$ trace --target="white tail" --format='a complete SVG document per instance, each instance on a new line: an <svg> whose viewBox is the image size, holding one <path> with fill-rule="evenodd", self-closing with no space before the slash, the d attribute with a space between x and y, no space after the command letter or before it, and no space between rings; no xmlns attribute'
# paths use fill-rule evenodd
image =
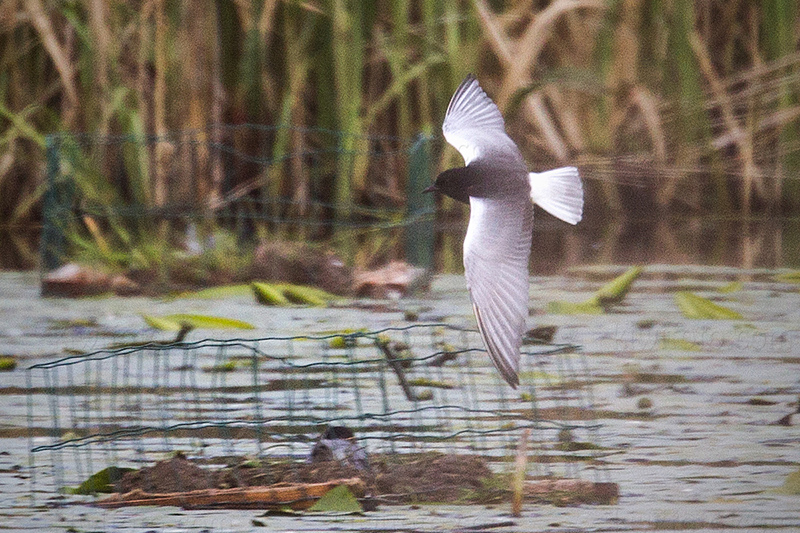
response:
<svg viewBox="0 0 800 533"><path fill-rule="evenodd" d="M574 167L564 167L540 173L529 173L531 191L530 195L533 202L555 217L574 225L582 219L583 201L583 191L578 169Z"/></svg>

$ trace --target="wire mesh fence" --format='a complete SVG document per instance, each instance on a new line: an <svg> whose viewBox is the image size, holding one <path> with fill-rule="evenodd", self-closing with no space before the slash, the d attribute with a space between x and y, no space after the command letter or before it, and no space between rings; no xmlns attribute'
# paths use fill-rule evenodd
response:
<svg viewBox="0 0 800 533"><path fill-rule="evenodd" d="M308 460L312 447L327 426L350 427L367 455L430 452L472 454L500 463L512 455L521 429L531 428L537 473L572 478L608 475L590 459L596 458L598 446L569 446L570 442L597 443L598 438L585 359L575 345L539 345L523 352L521 390L508 389L489 365L477 332L446 325L415 325L378 331L324 335L133 346L70 357L31 366L27 371L30 464L51 467L55 488L78 485L89 475L106 467L140 467L179 452L191 458L258 457L301 464Z"/></svg>

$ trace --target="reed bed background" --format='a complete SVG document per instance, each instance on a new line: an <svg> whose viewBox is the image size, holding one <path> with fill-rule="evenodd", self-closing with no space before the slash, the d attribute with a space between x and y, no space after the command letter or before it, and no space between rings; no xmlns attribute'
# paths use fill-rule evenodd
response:
<svg viewBox="0 0 800 533"><path fill-rule="evenodd" d="M160 0L5 0L0 17L0 227L27 227L39 223L43 193L45 134L61 131L148 136L196 129L216 136L214 124L281 124L341 131L340 151L356 152L369 134L409 140L420 133L437 135L451 93L466 73L474 72L505 114L509 129L534 170L566 162L581 166L591 192L605 199L592 204L588 215L635 214L649 209L746 215L752 212L796 214L800 211L800 25L799 0L553 0L503 1L219 0L210 3ZM327 200L338 205L363 202L394 209L405 204L405 174L390 175L391 185L370 183L367 172L335 172L327 186ZM258 184L262 194L303 203L318 186L311 172L278 173ZM166 201L168 146L159 144L136 185L153 206ZM304 136L287 127L271 140L274 154L303 151ZM200 179L211 209L226 194L220 174L212 165ZM457 152L443 145L435 166L461 164Z"/></svg>

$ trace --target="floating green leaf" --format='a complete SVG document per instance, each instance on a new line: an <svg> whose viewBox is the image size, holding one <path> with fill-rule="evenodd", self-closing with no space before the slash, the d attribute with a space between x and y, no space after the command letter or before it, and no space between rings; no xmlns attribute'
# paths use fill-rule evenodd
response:
<svg viewBox="0 0 800 533"><path fill-rule="evenodd" d="M417 378L409 380L409 385L416 386L422 386L435 388L452 389L456 387L452 382L446 381L440 381L434 380L427 378Z"/></svg>
<svg viewBox="0 0 800 533"><path fill-rule="evenodd" d="M234 371L237 367L236 361L227 361L223 363L216 364L212 366L203 367L202 370L209 373L225 373Z"/></svg>
<svg viewBox="0 0 800 533"><path fill-rule="evenodd" d="M15 369L17 365L16 359L12 356L0 356L0 371L6 372L11 371Z"/></svg>
<svg viewBox="0 0 800 533"><path fill-rule="evenodd" d="M434 392L429 389L427 389L415 394L415 395L414 399L418 401L429 401L433 399L434 397L433 393Z"/></svg>
<svg viewBox="0 0 800 533"><path fill-rule="evenodd" d="M324 306L330 301L339 297L321 289L309 286L289 284L273 284L262 282L252 282L251 287L258 302L267 305L272 305L285 306L293 303L296 304L316 306Z"/></svg>
<svg viewBox="0 0 800 533"><path fill-rule="evenodd" d="M800 283L800 270L796 270L792 271L786 272L776 275L772 278L778 281L793 283Z"/></svg>
<svg viewBox="0 0 800 533"><path fill-rule="evenodd" d="M135 469L129 468L121 468L114 466L110 466L93 474L77 487L65 487L64 492L68 494L74 494L87 495L99 493L110 493L114 491L114 485L123 477L125 473L135 471Z"/></svg>
<svg viewBox="0 0 800 533"><path fill-rule="evenodd" d="M352 336L337 336L330 339L329 344L330 348L338 349L342 349L350 347L355 347L358 343L357 338Z"/></svg>
<svg viewBox="0 0 800 533"><path fill-rule="evenodd" d="M150 315L142 315L143 319L153 328L165 331L179 331L183 328L187 327L202 329L256 329L253 325L247 322L234 319L206 315L192 314L174 314L158 317Z"/></svg>
<svg viewBox="0 0 800 533"><path fill-rule="evenodd" d="M290 302L284 295L278 286L271 284L260 282L253 282L250 286L258 302L264 305L270 305L285 306L290 304Z"/></svg>
<svg viewBox="0 0 800 533"><path fill-rule="evenodd" d="M327 292L319 288L301 285L284 284L279 286L286 297L293 303L316 306L324 306L330 301L339 298L335 295Z"/></svg>
<svg viewBox="0 0 800 533"><path fill-rule="evenodd" d="M743 283L739 281L733 281L718 288L717 291L721 293L731 293L740 291L743 287Z"/></svg>
<svg viewBox="0 0 800 533"><path fill-rule="evenodd" d="M211 287L197 291L187 292L177 295L182 298L205 299L213 299L245 296L250 293L252 287L248 284L238 284L234 285L230 285Z"/></svg>
<svg viewBox="0 0 800 533"><path fill-rule="evenodd" d="M584 302L576 303L560 301L552 302L548 303L547 309L547 313L572 315L577 314L592 314L596 315L604 313L606 307L621 302L630 290L632 283L638 278L642 271L642 267L637 266L633 266L624 273L601 287L593 296Z"/></svg>
<svg viewBox="0 0 800 533"><path fill-rule="evenodd" d="M776 489L776 491L785 494L800 495L800 470L790 473L787 477L784 483L780 488Z"/></svg>
<svg viewBox="0 0 800 533"><path fill-rule="evenodd" d="M695 351L700 351L701 347L699 344L685 339L679 339L666 337L662 337L659 344L661 349L670 350Z"/></svg>
<svg viewBox="0 0 800 533"><path fill-rule="evenodd" d="M739 313L714 303L707 299L696 295L687 291L682 291L675 294L674 298L677 305L686 318L697 319L721 319L736 320L744 318Z"/></svg>
<svg viewBox="0 0 800 533"><path fill-rule="evenodd" d="M308 510L308 512L338 513L357 514L363 513L363 508L348 487L344 485L340 485L328 491L312 506Z"/></svg>
<svg viewBox="0 0 800 533"><path fill-rule="evenodd" d="M642 271L642 267L638 266L634 266L629 268L626 272L609 282L600 288L589 301L593 301L598 305L604 306L619 303L622 301L629 291L633 282L639 277Z"/></svg>
<svg viewBox="0 0 800 533"><path fill-rule="evenodd" d="M572 302L560 301L549 302L547 306L547 312L553 314L562 314L566 315L585 314L599 315L604 313L603 309L597 302L592 299L588 300L588 301L576 303Z"/></svg>
<svg viewBox="0 0 800 533"><path fill-rule="evenodd" d="M158 317L150 315L144 315L143 313L142 317L149 326L155 329L166 331L179 331L181 328L181 324L175 321L167 319L166 317Z"/></svg>

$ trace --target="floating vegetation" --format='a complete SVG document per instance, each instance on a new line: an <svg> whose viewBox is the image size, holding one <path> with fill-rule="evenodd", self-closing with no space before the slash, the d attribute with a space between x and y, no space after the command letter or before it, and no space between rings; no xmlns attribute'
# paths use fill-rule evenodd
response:
<svg viewBox="0 0 800 533"><path fill-rule="evenodd" d="M743 287L743 283L739 281L733 281L718 288L717 291L721 293L731 293L740 291Z"/></svg>
<svg viewBox="0 0 800 533"><path fill-rule="evenodd" d="M237 284L233 285L226 285L215 287L211 287L196 291L180 293L178 296L182 298L209 299L216 299L245 296L251 293L251 288L249 284Z"/></svg>
<svg viewBox="0 0 800 533"><path fill-rule="evenodd" d="M662 337L659 342L659 348L667 350L696 351L700 351L702 348L700 344L685 339L681 339L666 337Z"/></svg>
<svg viewBox="0 0 800 533"><path fill-rule="evenodd" d="M433 396L433 392L429 389L427 389L415 394L414 400L419 401L428 401L433 400L434 394Z"/></svg>
<svg viewBox="0 0 800 533"><path fill-rule="evenodd" d="M641 397L637 402L637 409L644 410L648 410L652 408L653 406L653 402L650 398L646 397Z"/></svg>
<svg viewBox="0 0 800 533"><path fill-rule="evenodd" d="M296 304L316 306L319 307L324 306L331 301L339 299L338 296L318 288L304 285L287 284L283 284L278 286L285 296L291 302Z"/></svg>
<svg viewBox="0 0 800 533"><path fill-rule="evenodd" d="M780 488L776 489L779 492L785 494L800 495L800 469L789 474L786 479L784 483Z"/></svg>
<svg viewBox="0 0 800 533"><path fill-rule="evenodd" d="M624 273L603 286L596 292L590 301L594 301L599 305L604 307L615 304L621 303L630 290L633 283L641 274L643 269L639 266L632 266Z"/></svg>
<svg viewBox="0 0 800 533"><path fill-rule="evenodd" d="M4 356L0 356L0 372L6 372L13 371L17 366L17 362L15 357L6 355Z"/></svg>
<svg viewBox="0 0 800 533"><path fill-rule="evenodd" d="M318 307L326 306L330 301L340 298L339 297L321 289L309 286L289 284L274 284L262 282L252 282L250 286L258 302L264 305L285 306L292 304L307 305Z"/></svg>
<svg viewBox="0 0 800 533"><path fill-rule="evenodd" d="M93 474L77 487L66 487L62 490L67 494L90 495L100 493L111 493L115 491L115 486L127 472L132 472L136 469L128 468L121 468L114 466L110 466L99 471Z"/></svg>
<svg viewBox="0 0 800 533"><path fill-rule="evenodd" d="M557 331L558 327L554 325L545 325L530 329L525 334L523 340L523 344L551 343Z"/></svg>
<svg viewBox="0 0 800 533"><path fill-rule="evenodd" d="M408 381L409 385L414 386L420 386L436 388L447 389L453 389L457 387L453 382L435 380L428 378L415 378Z"/></svg>
<svg viewBox="0 0 800 533"><path fill-rule="evenodd" d="M684 383L689 382L685 376L677 374L662 374L647 372L636 371L626 374L626 379L631 382L646 384L671 384Z"/></svg>
<svg viewBox="0 0 800 533"><path fill-rule="evenodd" d="M562 441L555 445L555 449L560 451L569 452L578 451L593 450L597 450L602 448L595 444L588 442L581 442L575 441L569 440L571 441Z"/></svg>
<svg viewBox="0 0 800 533"><path fill-rule="evenodd" d="M577 314L602 314L614 305L620 304L628 293L634 281L640 276L643 269L639 266L633 266L620 275L604 285L599 289L586 301L577 303L558 301L548 303L547 313L572 315Z"/></svg>
<svg viewBox="0 0 800 533"><path fill-rule="evenodd" d="M755 397L747 400L747 404L757 406L768 406L775 405L779 402L768 400L761 398Z"/></svg>
<svg viewBox="0 0 800 533"><path fill-rule="evenodd" d="M568 315L583 314L599 315L604 313L604 309L595 302L589 299L588 301L576 303L572 302L560 301L549 302L546 309L548 313Z"/></svg>
<svg viewBox="0 0 800 533"><path fill-rule="evenodd" d="M264 305L285 306L291 304L288 299L276 285L260 282L252 282L250 286L258 303Z"/></svg>
<svg viewBox="0 0 800 533"><path fill-rule="evenodd" d="M792 283L800 283L800 270L796 270L774 275L773 279L777 281Z"/></svg>
<svg viewBox="0 0 800 533"><path fill-rule="evenodd" d="M358 344L358 337L354 335L350 334L344 334L346 335L341 335L331 338L328 344L330 348L338 349L342 349L356 347Z"/></svg>
<svg viewBox="0 0 800 533"><path fill-rule="evenodd" d="M675 294L674 299L678 307L686 318L695 319L709 319L738 320L744 318L739 313L714 303L707 299L696 295L687 291L681 291Z"/></svg>
<svg viewBox="0 0 800 533"><path fill-rule="evenodd" d="M237 364L234 360L230 360L223 363L219 363L212 366L207 366L202 368L203 371L209 373L226 373L235 371L237 368Z"/></svg>
<svg viewBox="0 0 800 533"><path fill-rule="evenodd" d="M255 329L255 326L247 322L229 318L206 315L192 314L183 314L179 313L159 317L151 315L141 315L147 324L152 328L164 331L180 331L188 327L194 329Z"/></svg>
<svg viewBox="0 0 800 533"><path fill-rule="evenodd" d="M308 512L325 513L354 514L362 514L364 510L356 497L346 485L340 485L329 490L313 505L308 510Z"/></svg>
<svg viewBox="0 0 800 533"><path fill-rule="evenodd" d="M407 309L404 312L404 320L407 321L411 322L415 322L419 320L419 313L417 310Z"/></svg>

